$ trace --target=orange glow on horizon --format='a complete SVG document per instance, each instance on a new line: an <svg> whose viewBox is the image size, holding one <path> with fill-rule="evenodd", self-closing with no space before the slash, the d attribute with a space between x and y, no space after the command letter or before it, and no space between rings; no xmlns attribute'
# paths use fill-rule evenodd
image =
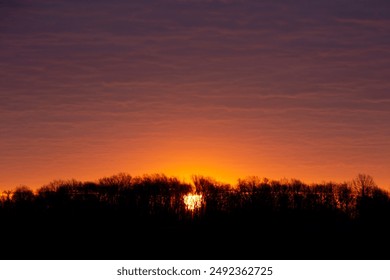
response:
<svg viewBox="0 0 390 280"><path fill-rule="evenodd" d="M186 183L192 183L193 176L200 176L209 177L217 181L234 185L237 183L237 179L242 175L236 167L231 165L222 157L213 155L217 151L210 152L210 155L206 155L207 151L200 151L186 152L180 151L175 154L171 152L171 156L166 156L167 160L162 162L155 167L155 169L160 171L168 176L173 176ZM172 151L171 149L166 151Z"/></svg>

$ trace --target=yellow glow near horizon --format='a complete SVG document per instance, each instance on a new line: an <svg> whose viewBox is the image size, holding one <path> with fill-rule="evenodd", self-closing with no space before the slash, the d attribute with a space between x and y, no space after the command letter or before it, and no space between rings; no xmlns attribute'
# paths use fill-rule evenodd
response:
<svg viewBox="0 0 390 280"><path fill-rule="evenodd" d="M183 196L184 202L187 208L187 210L193 211L200 208L202 203L202 198L204 197L200 194L189 194Z"/></svg>
<svg viewBox="0 0 390 280"><path fill-rule="evenodd" d="M220 182L227 183L232 185L236 184L239 174L230 168L224 168L221 163L215 163L210 159L204 161L208 162L205 164L199 160L193 158L192 162L179 161L179 163L172 162L166 165L166 167L159 170L163 173L169 176L173 176L181 180L188 183L192 183L193 176L199 176L210 177Z"/></svg>

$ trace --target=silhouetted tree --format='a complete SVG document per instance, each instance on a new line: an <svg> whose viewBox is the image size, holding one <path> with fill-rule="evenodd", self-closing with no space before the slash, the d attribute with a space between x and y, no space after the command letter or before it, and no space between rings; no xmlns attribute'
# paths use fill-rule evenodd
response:
<svg viewBox="0 0 390 280"><path fill-rule="evenodd" d="M21 187L17 187L13 192L12 197L12 201L18 206L22 206L31 205L34 199L34 194L32 190L25 186L19 186Z"/></svg>
<svg viewBox="0 0 390 280"><path fill-rule="evenodd" d="M368 206L369 201L368 203L369 198L372 194L373 189L377 187L372 176L365 174L358 174L356 178L352 181L352 184L354 188L357 193L357 211L361 218L365 220L369 217L365 214L367 214Z"/></svg>
<svg viewBox="0 0 390 280"><path fill-rule="evenodd" d="M352 217L354 215L356 204L355 205L356 198L354 195L353 190L349 187L347 183L342 183L336 188L337 202L341 210L342 211L347 214L347 215Z"/></svg>
<svg viewBox="0 0 390 280"><path fill-rule="evenodd" d="M358 174L354 180L353 181L353 185L361 197L365 197L370 189L377 186L372 176L365 174Z"/></svg>

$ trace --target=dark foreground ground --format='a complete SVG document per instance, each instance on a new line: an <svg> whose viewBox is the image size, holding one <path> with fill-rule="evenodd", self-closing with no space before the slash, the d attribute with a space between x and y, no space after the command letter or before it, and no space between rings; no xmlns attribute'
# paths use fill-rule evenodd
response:
<svg viewBox="0 0 390 280"><path fill-rule="evenodd" d="M389 231L386 227L369 223L333 223L312 217L304 219L294 217L272 218L273 220L264 218L259 221L231 220L227 217L221 220L183 222L174 224L164 224L158 221L136 222L123 217L103 216L93 219L80 215L70 216L37 218L32 215L24 215L8 220L3 219L0 236L1 244L0 259L148 259L340 259L390 259Z"/></svg>

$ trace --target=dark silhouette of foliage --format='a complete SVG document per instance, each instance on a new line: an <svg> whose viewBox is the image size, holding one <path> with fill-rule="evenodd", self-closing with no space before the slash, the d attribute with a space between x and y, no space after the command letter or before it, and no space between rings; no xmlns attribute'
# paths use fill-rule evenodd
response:
<svg viewBox="0 0 390 280"><path fill-rule="evenodd" d="M0 253L3 258L34 258L34 253L41 252L47 258L59 258L62 252L72 253L72 258L150 258L192 258L191 250L182 251L186 245L205 251L201 258L236 258L235 252L246 254L253 249L257 252L254 258L322 258L328 254L332 258L366 258L364 250L372 251L389 234L388 223L390 216L390 197L388 193L376 186L372 177L362 173L350 182L338 183L330 182L308 185L296 179L271 180L254 176L239 180L235 186L219 182L209 177L193 176L193 184L184 183L173 177L157 174L134 177L128 174L122 173L113 176L102 178L95 182L81 182L76 180L54 181L40 188L34 192L26 187L19 187L12 191L3 191L0 201L0 221L2 225L1 239L15 241L8 244L18 244L17 256L15 247L4 245ZM197 208L191 210L185 203L184 197L191 194L198 195L201 199ZM48 242L48 234L56 240L55 244ZM24 244L19 244L15 240L23 240ZM100 253L94 255L96 247ZM31 239L24 239L25 234Z"/></svg>

